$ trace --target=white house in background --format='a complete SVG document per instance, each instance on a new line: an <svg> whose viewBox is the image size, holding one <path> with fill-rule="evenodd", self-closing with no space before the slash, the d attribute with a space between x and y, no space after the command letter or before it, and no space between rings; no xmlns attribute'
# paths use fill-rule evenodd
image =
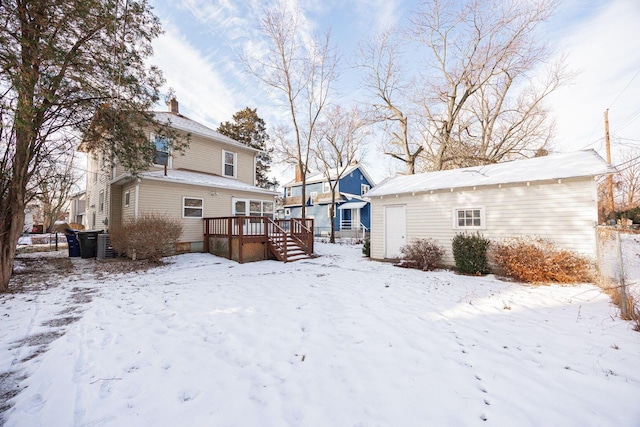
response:
<svg viewBox="0 0 640 427"><path fill-rule="evenodd" d="M598 202L596 177L616 172L594 150L588 150L482 166L404 176L390 179L374 188L367 194L371 202L372 217L371 232L371 257L375 259L397 259L400 255L400 248L417 238L432 238L447 250L443 262L450 265L454 263L450 244L455 235L462 232L480 232L485 238L494 239L519 236L537 236L551 241L559 247L595 258L596 244L597 206Z"/></svg>

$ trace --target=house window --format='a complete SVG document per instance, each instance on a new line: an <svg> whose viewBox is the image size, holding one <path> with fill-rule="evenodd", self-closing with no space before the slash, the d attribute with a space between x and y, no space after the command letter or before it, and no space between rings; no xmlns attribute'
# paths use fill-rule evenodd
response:
<svg viewBox="0 0 640 427"><path fill-rule="evenodd" d="M316 191L312 191L314 192L310 192L310 196L313 203L314 200L317 200L318 192Z"/></svg>
<svg viewBox="0 0 640 427"><path fill-rule="evenodd" d="M333 213L333 215L331 215L331 205L330 203L327 207L327 216L335 218L336 216L337 206L335 206Z"/></svg>
<svg viewBox="0 0 640 427"><path fill-rule="evenodd" d="M284 215L286 216L290 216L291 214L291 209L289 208L285 208L284 211Z"/></svg>
<svg viewBox="0 0 640 427"><path fill-rule="evenodd" d="M484 208L455 208L454 211L454 228L463 229L481 229L485 228L485 221Z"/></svg>
<svg viewBox="0 0 640 427"><path fill-rule="evenodd" d="M125 207L129 207L130 205L130 191L126 191L124 197L124 203Z"/></svg>
<svg viewBox="0 0 640 427"><path fill-rule="evenodd" d="M363 195L367 193L370 189L370 186L366 184L361 184L361 195Z"/></svg>
<svg viewBox="0 0 640 427"><path fill-rule="evenodd" d="M236 176L236 172L237 154L233 152L230 152L223 150L223 176L235 178Z"/></svg>
<svg viewBox="0 0 640 427"><path fill-rule="evenodd" d="M233 216L254 216L258 217L263 216L273 218L275 205L272 201L268 201L241 199L234 199L233 206Z"/></svg>
<svg viewBox="0 0 640 427"><path fill-rule="evenodd" d="M99 192L98 211L98 212L102 213L104 210L104 190L102 190Z"/></svg>
<svg viewBox="0 0 640 427"><path fill-rule="evenodd" d="M289 198L292 197L292 189L291 187L287 187L285 190L285 197Z"/></svg>
<svg viewBox="0 0 640 427"><path fill-rule="evenodd" d="M331 191L331 189L330 182L326 181L328 182L323 182L323 186L322 191L324 193L330 193Z"/></svg>
<svg viewBox="0 0 640 427"><path fill-rule="evenodd" d="M167 138L163 137L156 136L152 134L152 138L154 142L155 148L154 164L161 166L168 166L169 152L169 146Z"/></svg>
<svg viewBox="0 0 640 427"><path fill-rule="evenodd" d="M92 212L92 216L91 227L93 229L95 229L96 223L96 212Z"/></svg>
<svg viewBox="0 0 640 427"><path fill-rule="evenodd" d="M200 198L183 197L183 218L203 218L203 207L204 199Z"/></svg>

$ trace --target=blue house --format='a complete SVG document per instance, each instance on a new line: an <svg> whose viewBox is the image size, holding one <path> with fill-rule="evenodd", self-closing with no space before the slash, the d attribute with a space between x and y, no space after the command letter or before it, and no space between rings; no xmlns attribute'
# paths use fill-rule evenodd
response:
<svg viewBox="0 0 640 427"><path fill-rule="evenodd" d="M306 185L306 218L314 218L314 235L319 236L329 236L331 231L331 219L335 223L336 237L361 237L370 230L370 204L364 197L374 183L365 170L360 164L353 164L347 168L339 180L336 189L336 206L334 217L330 218L331 194L330 182L324 173L312 173L307 176ZM283 208L280 212L280 217L285 219L301 217L302 213L302 180L301 175L297 170L296 179L284 185L284 193ZM331 183L335 182L337 173L333 173Z"/></svg>

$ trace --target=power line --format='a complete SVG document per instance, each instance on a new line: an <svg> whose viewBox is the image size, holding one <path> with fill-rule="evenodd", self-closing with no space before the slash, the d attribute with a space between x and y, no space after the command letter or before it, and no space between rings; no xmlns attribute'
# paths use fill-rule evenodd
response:
<svg viewBox="0 0 640 427"><path fill-rule="evenodd" d="M620 97L623 94L633 81L640 73L640 68L631 79L620 92L614 99L610 104L609 107L613 106L613 105Z"/></svg>

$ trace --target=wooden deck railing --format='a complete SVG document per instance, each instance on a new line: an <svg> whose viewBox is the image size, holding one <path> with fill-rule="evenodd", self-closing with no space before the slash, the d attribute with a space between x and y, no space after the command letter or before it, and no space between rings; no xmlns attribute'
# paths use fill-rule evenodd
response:
<svg viewBox="0 0 640 427"><path fill-rule="evenodd" d="M313 219L301 219L273 220L269 217L247 216L237 216L233 217L222 217L204 218L204 251L209 253L209 237L227 238L228 259L233 259L233 240L238 239L238 262L243 263L242 249L243 243L254 243L258 242L267 244L271 241L272 245L276 239L282 241L283 237L290 236L303 247L308 254L313 254Z"/></svg>

